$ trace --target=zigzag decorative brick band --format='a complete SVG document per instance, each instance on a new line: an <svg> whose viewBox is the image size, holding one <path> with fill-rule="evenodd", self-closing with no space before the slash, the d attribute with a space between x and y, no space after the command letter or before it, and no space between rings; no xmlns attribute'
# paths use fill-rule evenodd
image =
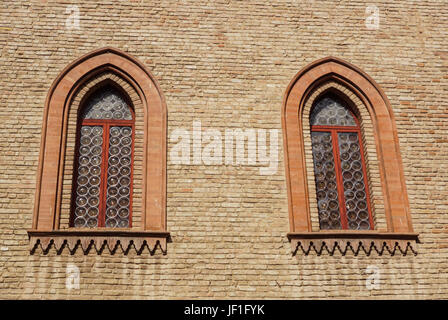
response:
<svg viewBox="0 0 448 320"><path fill-rule="evenodd" d="M314 252L319 255L326 251L331 255L338 252L344 256L350 250L355 256L362 252L369 255L375 250L379 255L400 253L404 255L411 254L417 255L418 234L414 233L390 233L368 232L312 232L308 233L289 233L287 238L291 241L293 254L296 255L299 251L306 255Z"/></svg>
<svg viewBox="0 0 448 320"><path fill-rule="evenodd" d="M120 248L126 255L133 247L139 255L147 247L152 255L159 248L165 255L167 250L167 240L169 237L169 232L119 231L115 229L113 231L105 230L63 230L46 232L44 231L36 231L30 230L28 233L30 240L30 250L32 254L40 247L45 255L53 247L59 254L65 247L73 254L78 248L87 254L94 249L99 254L107 248L112 255Z"/></svg>

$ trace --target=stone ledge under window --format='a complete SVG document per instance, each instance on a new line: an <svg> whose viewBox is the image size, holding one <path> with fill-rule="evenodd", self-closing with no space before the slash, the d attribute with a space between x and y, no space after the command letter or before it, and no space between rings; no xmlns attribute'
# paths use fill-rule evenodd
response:
<svg viewBox="0 0 448 320"><path fill-rule="evenodd" d="M163 254L166 254L167 248L167 241L170 235L169 232L138 231L126 229L119 230L116 229L112 230L96 229L92 230L78 229L63 229L65 230L44 231L32 230L28 230L28 234L30 241L30 251L32 255L38 247L41 247L43 253L46 255L53 246L59 254L66 248L73 254L78 248L86 254L93 250L100 254L107 248L112 255L120 248L125 255L133 248L136 250L137 254L141 254L145 248L148 248L151 254L154 254L157 248L160 248Z"/></svg>
<svg viewBox="0 0 448 320"><path fill-rule="evenodd" d="M417 244L419 242L417 233L396 233L372 231L353 231L341 230L339 231L300 232L288 233L287 236L292 245L293 256L300 251L306 255L313 251L319 255L325 250L332 256L335 252L339 252L344 255L351 250L356 256L362 251L369 256L372 251L376 251L380 255L387 253L391 254L400 253L404 255L411 253L417 255Z"/></svg>

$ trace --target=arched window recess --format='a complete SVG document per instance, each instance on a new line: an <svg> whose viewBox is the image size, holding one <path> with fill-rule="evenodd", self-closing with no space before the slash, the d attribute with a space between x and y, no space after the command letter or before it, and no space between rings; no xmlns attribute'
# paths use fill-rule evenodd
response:
<svg viewBox="0 0 448 320"><path fill-rule="evenodd" d="M166 243L169 236L166 226L166 112L165 99L155 78L137 59L119 50L109 47L96 50L81 57L66 67L56 79L49 90L45 104L42 131L41 151L39 161L32 229L28 231L32 253L40 245L45 253L53 246L59 251L66 247L72 251L79 247L87 253L93 246L100 253L105 246L113 253L120 246L125 253L133 246L140 253L146 246L152 253L158 248L166 253Z"/></svg>
<svg viewBox="0 0 448 320"><path fill-rule="evenodd" d="M380 253L399 250L404 254L410 249L414 251L418 235L413 230L395 122L392 109L385 94L375 81L358 68L338 58L329 57L311 63L296 74L285 92L282 111L282 118L289 211L290 229L288 235L295 254L300 247L307 254L313 248L320 253L325 247L332 254L337 248L344 254L349 248L357 254L361 249L369 253L374 249Z"/></svg>

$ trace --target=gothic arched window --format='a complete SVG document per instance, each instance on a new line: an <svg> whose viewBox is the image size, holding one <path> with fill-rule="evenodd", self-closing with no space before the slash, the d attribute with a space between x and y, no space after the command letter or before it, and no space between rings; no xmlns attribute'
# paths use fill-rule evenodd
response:
<svg viewBox="0 0 448 320"><path fill-rule="evenodd" d="M373 229L373 224L368 187L360 127L358 119L343 100L334 95L328 94L316 100L311 112L310 121L313 159L315 176L316 190L320 229L341 229L362 230Z"/></svg>
<svg viewBox="0 0 448 320"><path fill-rule="evenodd" d="M133 246L138 253L146 247L153 253L159 247L165 254L168 237L166 211L166 154L167 114L165 98L155 78L143 64L125 52L109 47L92 51L75 60L62 70L49 89L44 108L41 148L39 160L32 228L28 233L33 250L40 246L45 253L52 247L59 251L66 247L73 253L79 248L86 254L94 247L99 254L106 246L112 254L119 247L126 253Z"/></svg>
<svg viewBox="0 0 448 320"><path fill-rule="evenodd" d="M86 100L79 116L79 120L77 139L77 149L74 169L73 198L71 221L72 226L76 228L89 227L126 228L131 226L132 180L133 147L134 135L134 113L127 99L116 89L111 86L106 86L96 91Z"/></svg>
<svg viewBox="0 0 448 320"><path fill-rule="evenodd" d="M364 250L391 248L407 248L418 240L418 234L413 231L397 132L392 107L384 92L374 80L356 66L335 57L327 57L311 63L298 72L289 85L284 96L282 114L282 123L284 132L285 164L287 182L290 231L287 235L295 251L301 248L306 255L312 250L320 252L326 248L331 255L338 248L344 254L349 249L357 253L363 246Z"/></svg>

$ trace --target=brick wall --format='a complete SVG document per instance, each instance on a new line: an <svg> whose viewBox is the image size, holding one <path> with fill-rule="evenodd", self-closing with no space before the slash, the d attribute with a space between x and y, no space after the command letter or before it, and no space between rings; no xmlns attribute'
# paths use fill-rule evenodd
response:
<svg viewBox="0 0 448 320"><path fill-rule="evenodd" d="M379 29L370 29L365 25L367 1L212 1L57 1L2 1L0 5L0 211L0 298L280 298L448 298L448 219L446 214L448 207L448 168L447 109L448 59L447 42L448 18L446 1L375 1L380 17ZM295 73L309 63L330 54L349 61L369 74L384 90L394 110L414 229L421 234L417 255L364 254L292 256L286 233L290 230L281 134L278 171L273 175L260 175L258 166L230 165L181 165L171 163L169 153L175 142L170 142L169 135L176 128L192 129L193 121L201 121L202 128L216 128L223 133L228 128L281 129L281 110L283 93ZM104 46L116 47L138 58L156 77L165 95L168 109L167 224L172 238L167 254L107 253L85 255L79 250L72 256L67 252L30 255L26 230L31 228L44 101L52 82L66 65L85 53ZM66 272L73 264L80 270L80 289L66 289ZM365 285L373 267L380 272L380 287L370 291ZM70 18L74 11L65 11L71 4L79 7L80 29L73 28Z"/></svg>

